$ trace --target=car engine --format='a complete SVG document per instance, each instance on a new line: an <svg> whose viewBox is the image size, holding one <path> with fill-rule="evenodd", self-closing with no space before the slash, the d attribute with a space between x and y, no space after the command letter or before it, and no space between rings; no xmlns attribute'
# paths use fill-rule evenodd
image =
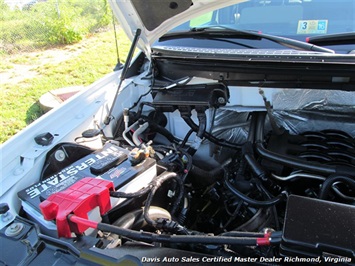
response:
<svg viewBox="0 0 355 266"><path fill-rule="evenodd" d="M235 111L230 104L230 90L224 83L192 85L182 84L164 90L153 86L149 91L153 101L143 101L141 97L133 106L125 109L117 120L113 138L107 138L99 129L83 132L76 143L60 143L47 154L40 181L17 193L22 203L22 218L18 222L27 227L15 236L22 241L21 256L29 260L46 253L29 248L31 242L41 242L40 248L51 253L55 249L62 262L71 263L75 261L69 254L80 254L81 262L103 264L110 262L135 261L126 254L137 256L140 262L155 263L175 258L175 262L245 262L247 258L264 258L257 263L277 262L273 258L297 256L311 258L310 262L317 263L317 257L330 256L355 261L355 185L355 142L352 116L345 114L341 117L333 111L295 110L274 110L261 90L266 111ZM103 144L98 150L82 144L98 137ZM11 241L9 230L4 228L2 233Z"/></svg>

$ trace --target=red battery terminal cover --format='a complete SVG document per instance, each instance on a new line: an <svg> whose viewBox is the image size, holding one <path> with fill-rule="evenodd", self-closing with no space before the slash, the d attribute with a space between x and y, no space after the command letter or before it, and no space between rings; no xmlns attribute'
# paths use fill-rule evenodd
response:
<svg viewBox="0 0 355 266"><path fill-rule="evenodd" d="M65 190L56 193L51 195L44 201L40 205L41 212L46 220L56 220L56 222L58 233L58 237L63 237L70 238L72 232L76 234L81 234L87 230L89 226L74 223L69 221L68 215L73 214L76 216L83 218L88 219L88 212L99 206L101 216L111 209L110 196L110 191L114 191L114 185L111 181L95 178L91 178L87 177L82 179Z"/></svg>

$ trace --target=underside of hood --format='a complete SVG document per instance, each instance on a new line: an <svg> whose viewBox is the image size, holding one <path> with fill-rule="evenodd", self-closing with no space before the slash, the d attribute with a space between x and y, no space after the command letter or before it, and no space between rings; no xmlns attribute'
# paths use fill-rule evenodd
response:
<svg viewBox="0 0 355 266"><path fill-rule="evenodd" d="M179 25L193 18L215 9L246 1L244 0L226 0L222 1L210 0L181 0L177 1L165 0L110 0L111 6L115 15L126 34L132 40L137 29L141 29L141 36L137 46L148 55L150 54L150 47L157 39L170 30Z"/></svg>

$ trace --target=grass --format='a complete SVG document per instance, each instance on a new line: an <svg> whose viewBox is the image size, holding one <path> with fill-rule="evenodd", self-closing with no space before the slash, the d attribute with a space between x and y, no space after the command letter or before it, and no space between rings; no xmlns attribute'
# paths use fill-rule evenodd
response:
<svg viewBox="0 0 355 266"><path fill-rule="evenodd" d="M34 67L33 70L37 72L35 77L23 80L16 84L10 83L2 84L0 106L1 113L0 118L0 143L2 143L42 115L38 100L42 94L54 89L70 86L85 85L89 85L106 74L112 72L117 62L117 57L113 30L105 32L101 32L92 36L87 40L83 40L78 44L71 46L63 46L62 48L73 54L69 59L62 62L55 62L55 60L47 60L47 63ZM25 55L21 56L17 55L13 60L1 60L0 73L12 68L13 63L26 64L30 64L39 59L32 55ZM119 31L117 35L119 46L119 54L122 59L126 58L129 48L130 43L123 32Z"/></svg>
<svg viewBox="0 0 355 266"><path fill-rule="evenodd" d="M19 55L15 57L13 57L10 61L11 63L16 64L21 64L30 65L37 64L39 59L35 56L25 55Z"/></svg>

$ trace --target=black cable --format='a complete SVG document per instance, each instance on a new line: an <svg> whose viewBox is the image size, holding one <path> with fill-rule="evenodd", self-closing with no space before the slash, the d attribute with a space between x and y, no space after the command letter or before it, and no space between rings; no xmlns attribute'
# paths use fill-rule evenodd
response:
<svg viewBox="0 0 355 266"><path fill-rule="evenodd" d="M182 149L179 149L179 152L184 155L187 159L187 161L184 174L182 176L182 182L184 185L187 176L191 170L192 168L192 156L186 151Z"/></svg>
<svg viewBox="0 0 355 266"><path fill-rule="evenodd" d="M275 224L275 228L276 230L280 230L280 224L278 219L278 215L277 211L276 206L272 206L271 208L274 218ZM259 180L257 180L256 185L258 188L260 190L266 195L268 199L272 199L272 196L270 192L263 186Z"/></svg>
<svg viewBox="0 0 355 266"><path fill-rule="evenodd" d="M252 232L236 231L227 231L229 232L221 233L220 236L224 236L239 237L264 237L265 235L264 233L256 232Z"/></svg>
<svg viewBox="0 0 355 266"><path fill-rule="evenodd" d="M155 109L155 107L153 103L147 102L144 102L140 103L140 104L137 111L136 117L140 118L142 115L144 105L146 105Z"/></svg>
<svg viewBox="0 0 355 266"><path fill-rule="evenodd" d="M128 229L126 229L102 223L98 223L97 229L101 230L105 232L110 232L121 236L126 238L133 239L139 241L149 242L170 243L176 244L177 243L200 244L232 245L255 246L257 245L257 238L253 237L235 237L221 236L199 235L176 235L158 234L147 232L140 232Z"/></svg>
<svg viewBox="0 0 355 266"><path fill-rule="evenodd" d="M235 219L239 212L243 204L243 201L239 201L237 206L233 213L233 214L229 215L231 216L225 224L224 224L222 229L226 229L233 220ZM247 237L250 235L239 235L242 236ZM224 234L220 234L223 235L229 235L226 233L222 233ZM232 235L235 236L237 235ZM230 236L232 236L231 234ZM228 210L227 211L228 213Z"/></svg>
<svg viewBox="0 0 355 266"><path fill-rule="evenodd" d="M234 149L242 147L241 146L241 144L238 144L221 139L219 139L215 137L211 134L205 131L203 134L203 138L204 137L210 141L220 146L221 146ZM198 132L199 130L199 128L189 116L183 115L182 117L184 120L188 125L194 132Z"/></svg>
<svg viewBox="0 0 355 266"><path fill-rule="evenodd" d="M161 186L164 182L168 180L173 179L178 183L179 188L179 192L178 196L175 201L175 203L171 212L172 213L174 213L179 205L183 197L184 193L182 180L180 178L176 173L172 172L165 172L159 176L155 179L154 178L154 183L145 203L145 205L143 213L144 217L148 224L155 226L157 221L153 221L149 216L149 209L151 205L154 196L156 192Z"/></svg>
<svg viewBox="0 0 355 266"><path fill-rule="evenodd" d="M127 193L118 191L111 191L110 194L111 197L124 198L133 198L142 196L146 194L150 191L151 191L152 187L150 186L148 186L136 192L131 193Z"/></svg>
<svg viewBox="0 0 355 266"><path fill-rule="evenodd" d="M322 185L321 190L319 196L320 199L327 199L329 192L331 188L334 183L339 181L345 183L350 186L354 191L355 189L355 180L351 178L346 176L332 175L326 179Z"/></svg>
<svg viewBox="0 0 355 266"><path fill-rule="evenodd" d="M284 200L286 195L283 193L271 199L262 201L253 199L247 196L235 188L228 180L228 178L225 178L225 184L228 189L237 197L248 203L249 205L257 207L269 207L279 203L283 201Z"/></svg>
<svg viewBox="0 0 355 266"><path fill-rule="evenodd" d="M205 113L203 112L198 112L197 116L198 118L199 124L199 128L197 132L197 136L202 139L206 130L207 119Z"/></svg>
<svg viewBox="0 0 355 266"><path fill-rule="evenodd" d="M142 98L147 95L153 90L151 89L150 88L147 92L141 95L140 96L136 102L128 109L129 111L136 107L139 103Z"/></svg>
<svg viewBox="0 0 355 266"><path fill-rule="evenodd" d="M181 149L182 147L183 149L186 144L189 138L194 131L191 129L190 129L184 138L180 145Z"/></svg>

